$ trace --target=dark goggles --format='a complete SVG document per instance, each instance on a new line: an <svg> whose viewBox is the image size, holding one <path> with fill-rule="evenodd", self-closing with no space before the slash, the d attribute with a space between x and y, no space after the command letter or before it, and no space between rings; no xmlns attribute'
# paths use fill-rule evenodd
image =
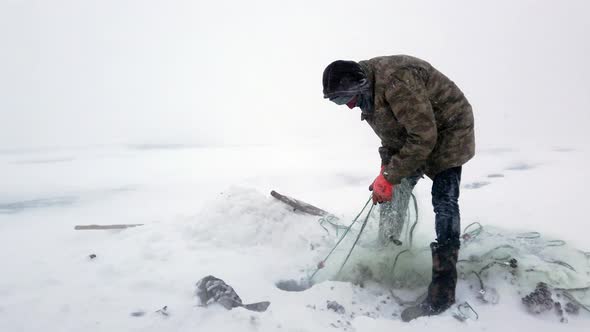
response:
<svg viewBox="0 0 590 332"><path fill-rule="evenodd" d="M338 105L344 105L348 103L354 99L356 95L348 95L344 96L333 96L328 99Z"/></svg>

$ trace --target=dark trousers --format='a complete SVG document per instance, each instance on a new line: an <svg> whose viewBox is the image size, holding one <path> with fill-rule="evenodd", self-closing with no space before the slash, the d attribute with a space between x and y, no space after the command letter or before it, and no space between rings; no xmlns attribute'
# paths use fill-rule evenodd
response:
<svg viewBox="0 0 590 332"><path fill-rule="evenodd" d="M435 214L435 227L437 238L437 242L442 245L447 245L460 246L460 214L458 202L460 190L461 173L462 168L459 166L441 172L435 176L431 192L432 196L432 203Z"/></svg>
<svg viewBox="0 0 590 332"><path fill-rule="evenodd" d="M435 214L435 227L437 238L437 242L442 245L448 245L459 246L460 242L460 216L458 203L460 187L461 173L462 168L460 166L445 170L436 175L433 181L432 192L432 203ZM392 239L399 240L406 217L406 214L412 191L414 187L422 176L422 173L402 179L400 184L394 186L393 199L380 205L379 240L384 244L390 243Z"/></svg>

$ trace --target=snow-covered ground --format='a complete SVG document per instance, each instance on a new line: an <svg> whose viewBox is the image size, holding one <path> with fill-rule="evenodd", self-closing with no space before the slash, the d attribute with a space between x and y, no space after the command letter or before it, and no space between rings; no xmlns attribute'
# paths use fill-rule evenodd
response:
<svg viewBox="0 0 590 332"><path fill-rule="evenodd" d="M488 277L500 295L497 305L478 301L473 278L460 279L457 300L470 302L480 316L461 323L452 316L454 309L440 316L402 323L398 317L401 308L389 295L390 283L376 281L387 277L387 272L398 249L374 249L375 219L368 227L342 281L331 280L351 241L346 241L311 288L303 292L285 292L274 287L278 280L306 277L333 246L337 237L331 228L328 234L314 218L295 214L268 194L273 189L331 211L347 224L357 214L369 196L367 187L377 173L379 164L376 147L356 146L254 146L214 147L145 145L141 146L5 151L0 154L0 244L0 331L380 331L436 329L440 331L471 329L486 331L529 329L548 332L560 328L587 330L590 316L583 311L564 324L553 314L531 316L522 305L518 291L533 291L512 285L504 268L491 268ZM590 162L589 151L573 146L501 146L479 148L476 158L464 166L461 197L462 227L477 221L500 235L537 231L547 240L562 239L569 245L555 258L575 266L576 274L555 264L549 281L578 286L590 283L587 262L574 255L574 248L588 252L586 204ZM209 273L230 283L245 302L271 301L268 311L259 314L240 308L228 311L218 306L200 307L194 295L194 284ZM430 180L424 178L416 188L420 216L415 247L424 247L435 236L430 201ZM401 259L396 274L405 275L409 269L426 273L430 267L427 255L416 255L413 260ZM145 224L132 229L104 231L74 231L75 224ZM345 280L355 279L355 266L370 266L377 278L364 280L363 286ZM346 311L343 315L326 309L326 300L341 303ZM423 290L419 284L416 290L395 290L410 300ZM169 317L155 312L167 305ZM469 245L465 245L460 258L468 258ZM518 268L526 268L526 258ZM138 312L146 313L139 317L131 315Z"/></svg>

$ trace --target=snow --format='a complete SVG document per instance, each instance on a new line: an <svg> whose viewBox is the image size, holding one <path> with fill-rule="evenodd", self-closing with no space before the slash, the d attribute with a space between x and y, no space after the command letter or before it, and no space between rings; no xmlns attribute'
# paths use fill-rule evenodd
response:
<svg viewBox="0 0 590 332"><path fill-rule="evenodd" d="M24 151L4 151L0 156L3 186L0 190L0 233L2 273L0 280L0 331L372 331L416 331L435 327L440 331L471 330L530 329L548 331L563 327L586 331L589 315L570 316L567 324L560 323L556 315L532 316L525 311L516 288L502 278L510 274L504 268L491 269L489 282L499 292L499 304L480 303L471 278L459 280L458 302L469 301L481 318L460 322L452 317L452 312L403 324L397 316L401 309L389 296L390 280L386 280L395 250L374 248L376 222L373 218L339 281L333 278L353 239L346 240L317 277L317 284L303 292L284 292L274 286L277 281L308 276L336 242L335 231L325 232L314 217L295 214L268 194L271 189L308 202L334 213L347 225L370 196L366 188L376 174L379 162L376 148L365 146L229 146L225 147L157 146L148 149L135 146L120 146ZM547 271L554 283L583 285L590 283L585 259L574 255L575 249L590 250L585 240L587 172L579 172L590 165L588 151L577 147L501 146L479 149L476 158L464 167L461 198L462 227L476 221L482 223L487 231L509 237L528 230L540 232L544 240L563 239L569 247L557 248L553 255L577 268L578 274L558 266ZM211 274L224 280L235 289L245 303L270 300L268 312L258 313L239 308L228 311L218 306L200 307L194 295L194 285L200 278ZM425 247L434 236L429 179L422 179L416 188L420 220L416 235L416 247ZM395 289L399 296L412 300L424 290L420 276L429 273L428 252L401 259L394 275L409 278L413 270L417 288ZM75 224L145 224L136 228L106 231L74 231ZM362 287L353 283L360 263L368 267L384 282L366 281ZM492 244L482 241L464 246L461 257L484 252ZM337 301L347 310L343 315L326 309L327 301ZM522 267L538 263L538 258L523 251ZM167 305L170 317L155 312ZM146 312L142 317L131 316L132 312Z"/></svg>

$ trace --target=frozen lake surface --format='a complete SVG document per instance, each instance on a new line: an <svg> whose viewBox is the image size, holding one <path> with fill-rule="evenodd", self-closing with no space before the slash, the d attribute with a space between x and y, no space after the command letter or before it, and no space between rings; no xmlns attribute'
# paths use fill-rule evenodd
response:
<svg viewBox="0 0 590 332"><path fill-rule="evenodd" d="M525 328L548 332L564 326L585 331L590 320L587 312L569 318L569 324L562 325L553 313L537 317L527 313L514 286L507 281L510 276L502 267L491 271L487 277L501 299L495 304L478 301L473 277L459 280L458 302L468 301L478 312L480 320L457 321L450 313L405 324L397 318L402 307L390 297L387 270L398 249L378 250L374 247L375 220L369 227L343 281L335 281L333 273L347 248L340 250L312 288L303 292L284 292L274 287L278 280L308 276L333 245L337 235L320 228L316 218L294 214L268 194L272 189L305 201L334 213L345 223L353 219L369 196L368 186L378 172L379 160L376 148L363 146L259 146L207 147L176 145L142 145L134 146L2 151L0 157L2 184L0 191L0 233L2 273L0 280L0 330L5 331L329 331L390 331L394 329L417 331L429 327L447 331L467 328L492 331ZM553 265L553 271L545 271L553 283L590 283L590 277L582 275L587 262L570 254L576 250L588 251L587 201L589 152L572 147L511 147L482 148L464 168L461 195L462 227L477 221L486 227L488 240L465 245L460 257L466 259L491 248L487 241L494 235L513 236L496 242L509 245L519 235L538 231L543 241L565 240L568 250L541 258L566 261L577 273L562 265ZM256 313L237 308L229 312L220 307L200 308L194 295L194 284L209 273L230 283L246 303L270 300L268 312ZM429 179L422 179L416 188L420 217L416 235L416 248L425 247L434 236ZM430 269L428 256L417 254L395 270L406 278L415 271L417 281L414 289L396 289L406 298L411 299L424 291L419 281ZM103 231L75 231L73 226L90 224L144 224L131 229ZM351 281L362 266L368 267L373 275L360 285ZM345 314L326 310L326 301L336 301L345 307ZM534 255L522 260L522 266L537 266ZM532 249L541 240L525 239L526 248ZM155 312L167 305L169 317ZM518 249L521 255L527 254L524 244ZM530 287L524 280L519 287ZM138 318L131 313L145 312Z"/></svg>

